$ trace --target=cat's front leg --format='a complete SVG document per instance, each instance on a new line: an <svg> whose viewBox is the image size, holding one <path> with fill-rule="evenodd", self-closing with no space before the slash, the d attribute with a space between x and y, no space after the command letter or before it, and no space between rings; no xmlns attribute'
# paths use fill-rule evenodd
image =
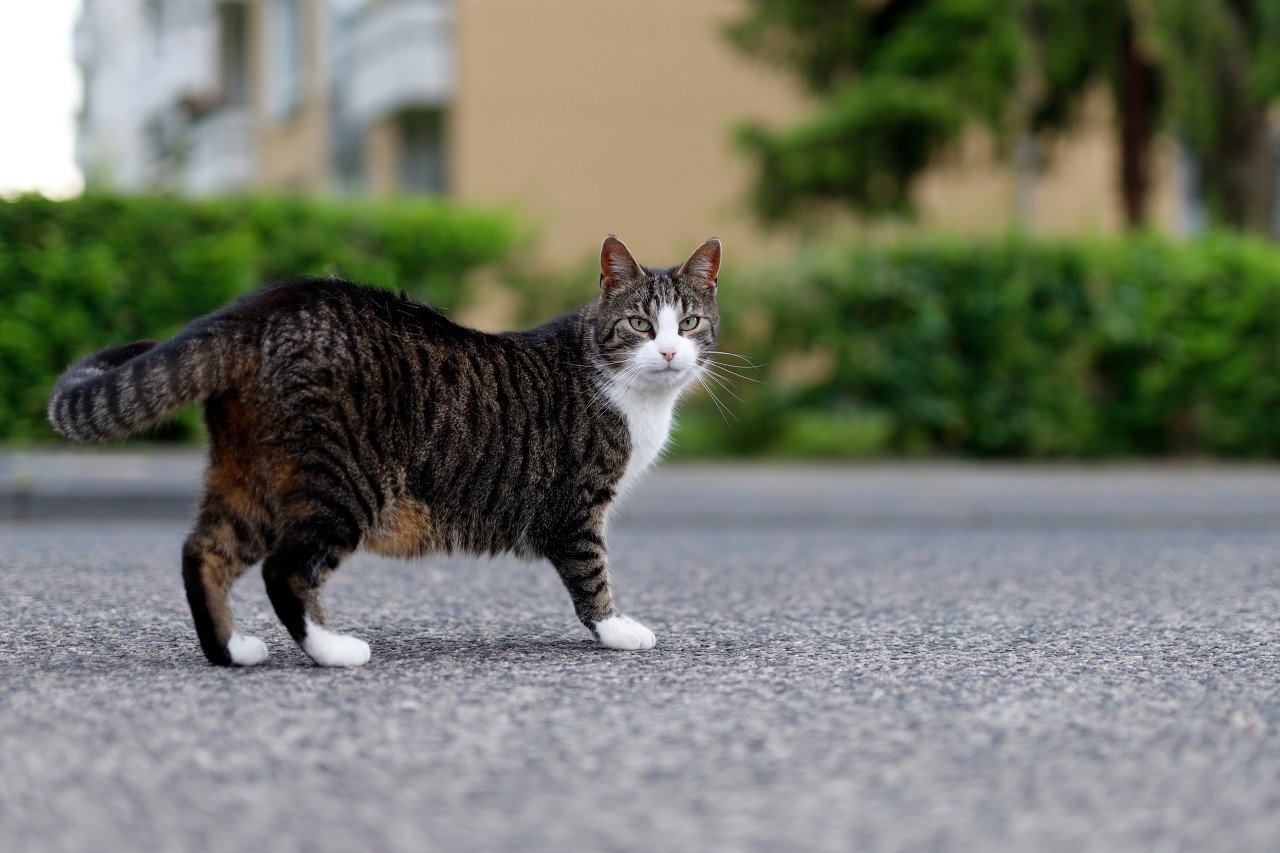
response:
<svg viewBox="0 0 1280 853"><path fill-rule="evenodd" d="M621 613L588 626L593 632L600 644L608 648L624 650L639 650L652 648L656 642L655 634L641 623Z"/></svg>
<svg viewBox="0 0 1280 853"><path fill-rule="evenodd" d="M602 646L623 650L639 650L652 648L656 641L654 633L638 621L622 614L617 608L612 598L606 552L603 538L599 531L587 529L563 537L556 547L549 550L548 556L558 572L573 602L576 614Z"/></svg>

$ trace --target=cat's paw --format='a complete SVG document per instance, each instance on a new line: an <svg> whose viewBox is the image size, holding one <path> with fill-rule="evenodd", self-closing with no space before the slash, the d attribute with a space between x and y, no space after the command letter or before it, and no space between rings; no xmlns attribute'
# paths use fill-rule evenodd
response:
<svg viewBox="0 0 1280 853"><path fill-rule="evenodd" d="M266 644L258 638L241 634L237 631L233 633L227 645L227 651L233 664L244 667L258 665L268 658L268 650Z"/></svg>
<svg viewBox="0 0 1280 853"><path fill-rule="evenodd" d="M352 636L335 633L308 619L306 623L306 634L302 643L303 650L319 665L334 667L351 667L363 665L369 661L371 656L370 646L367 642Z"/></svg>
<svg viewBox="0 0 1280 853"><path fill-rule="evenodd" d="M653 648L656 641L654 633L642 624L626 616L620 614L595 623L594 630L600 644L609 648L623 650L637 650Z"/></svg>

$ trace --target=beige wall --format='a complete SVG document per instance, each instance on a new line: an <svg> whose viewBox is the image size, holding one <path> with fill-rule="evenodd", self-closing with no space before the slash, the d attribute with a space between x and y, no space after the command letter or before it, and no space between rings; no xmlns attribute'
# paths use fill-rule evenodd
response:
<svg viewBox="0 0 1280 853"><path fill-rule="evenodd" d="M543 255L554 262L574 261L596 252L605 233L616 232L645 264L677 264L707 236L719 235L730 253L757 242L742 202L749 182L748 163L733 150L729 128L746 117L781 123L802 115L802 101L784 77L741 61L719 35L719 26L742 10L738 0L537 0L457 0L458 92L450 119L453 195L472 202L516 203L542 227Z"/></svg>
<svg viewBox="0 0 1280 853"><path fill-rule="evenodd" d="M742 11L740 0L538 0L457 0L459 86L452 117L452 183L457 197L485 203L516 203L542 227L544 256L554 262L573 261L593 253L604 233L617 232L648 264L673 263L713 232L725 239L727 252L753 254L770 245L753 226L745 203L751 178L749 163L733 148L731 127L749 117L781 126L806 114L805 100L783 73L744 60L726 43L718 30ZM1084 130L1047 147L1047 165L1032 191L1033 223L1016 223L1014 174L984 134L974 131L919 182L919 217L912 225L870 229L872 233L929 230L975 235L1002 233L1015 226L1041 234L1114 233L1122 228L1113 117L1101 95L1086 105ZM1157 227L1176 231L1177 204L1169 145L1161 145L1153 178L1152 220ZM850 235L866 234L868 229L853 224Z"/></svg>
<svg viewBox="0 0 1280 853"><path fill-rule="evenodd" d="M306 67L306 87L299 108L290 116L284 119L269 114L266 101L266 75L270 70L270 47L273 43L268 0L251 0L249 28L252 34L251 85L257 139L258 187L271 191L310 192L327 190L332 186L329 141L329 96L323 26L320 4L315 1L302 3L304 26L304 60Z"/></svg>
<svg viewBox="0 0 1280 853"><path fill-rule="evenodd" d="M398 119L394 115L375 122L365 131L363 143L363 165L365 190L372 195L382 198L394 195L399 189L399 162L400 152Z"/></svg>
<svg viewBox="0 0 1280 853"><path fill-rule="evenodd" d="M678 263L706 236L723 238L730 257L756 256L781 244L760 234L746 205L752 168L731 142L733 125L750 118L781 126L804 117L809 105L785 74L744 60L722 39L721 26L741 12L740 0L456 0L457 93L448 115L450 193L463 201L515 206L541 230L541 255L553 264L572 263L594 254L604 233L618 233L644 263ZM927 230L969 235L999 234L1014 226L1046 235L1117 232L1122 226L1113 120L1106 97L1098 96L1084 109L1084 129L1048 147L1048 167L1034 185L1032 223L1015 222L1014 176L982 132L972 132L918 184L919 218L911 225L874 226L869 233ZM332 189L326 53L318 0L306 3L308 90L300 110L284 121L266 114L264 60L269 59L269 0L251 0L251 69L260 169L258 184L262 189L317 192ZM399 180L397 123L393 115L365 130L365 187L375 195L395 194ZM1160 146L1152 205L1153 225L1176 232L1178 210L1169 145ZM846 230L856 238L869 230L856 225Z"/></svg>
<svg viewBox="0 0 1280 853"><path fill-rule="evenodd" d="M1069 137L1050 142L1044 149L1045 168L1031 191L1033 222L1016 222L1014 172L1008 164L1000 159L988 137L979 132L970 133L954 151L921 179L917 194L920 216L917 228L967 235L1000 234L1016 226L1034 234L1057 236L1117 233L1124 226L1119 187L1119 166L1114 117L1109 100L1100 92L1084 106L1080 128ZM1172 146L1165 141L1157 146L1149 213L1153 226L1170 232L1177 230L1178 205Z"/></svg>

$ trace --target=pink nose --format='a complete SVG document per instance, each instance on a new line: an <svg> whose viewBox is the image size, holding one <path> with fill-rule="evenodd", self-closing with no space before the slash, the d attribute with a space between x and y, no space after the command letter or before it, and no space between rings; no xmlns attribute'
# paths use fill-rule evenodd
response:
<svg viewBox="0 0 1280 853"><path fill-rule="evenodd" d="M666 350L664 349L659 352L665 360L669 363L675 358L676 354L676 350Z"/></svg>

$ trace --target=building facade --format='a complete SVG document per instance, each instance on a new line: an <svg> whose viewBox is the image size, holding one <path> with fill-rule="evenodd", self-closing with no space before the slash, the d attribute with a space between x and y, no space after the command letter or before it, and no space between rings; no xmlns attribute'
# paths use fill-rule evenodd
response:
<svg viewBox="0 0 1280 853"><path fill-rule="evenodd" d="M607 231L621 234L643 259L673 259L713 233L736 255L755 255L771 247L746 210L752 166L733 148L733 127L747 120L783 125L804 115L807 102L784 75L743 60L721 37L724 24L742 11L735 0L85 0L75 44L86 87L77 152L87 182L133 192L166 187L198 196L252 190L311 193L444 194L474 203L512 206L541 229L544 256L558 262L584 258ZM919 227L969 234L999 233L1017 224L1040 233L1112 232L1122 227L1109 116L1103 103L1080 133L1056 146L1045 170L1021 180L977 134L921 181ZM1178 158L1169 150L1155 180L1154 219L1168 231L1186 230L1186 194L1180 191Z"/></svg>
<svg viewBox="0 0 1280 853"><path fill-rule="evenodd" d="M445 190L442 113L453 97L452 6L445 0L376 3L359 0L86 0L76 34L76 57L86 82L77 153L88 184L104 184L127 191L167 188L203 195L252 189L306 192L398 188L436 193ZM388 156L402 157L400 168L382 162Z"/></svg>

